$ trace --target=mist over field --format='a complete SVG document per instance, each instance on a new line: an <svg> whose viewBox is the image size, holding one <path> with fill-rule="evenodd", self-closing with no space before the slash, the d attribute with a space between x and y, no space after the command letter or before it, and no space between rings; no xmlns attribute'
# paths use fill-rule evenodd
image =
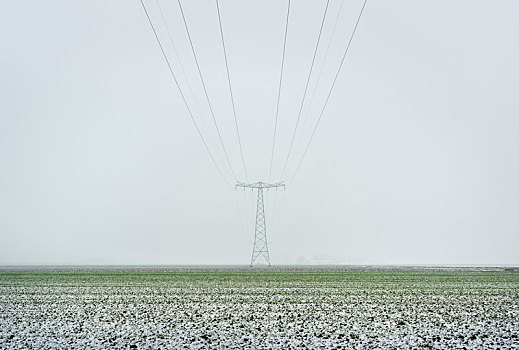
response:
<svg viewBox="0 0 519 350"><path fill-rule="evenodd" d="M0 17L0 349L311 349L519 349L519 98L518 1L241 0L27 1L3 0Z"/></svg>
<svg viewBox="0 0 519 350"><path fill-rule="evenodd" d="M281 175L326 1L293 1L287 39L286 60L271 181L287 181L286 190L270 191L266 200L267 234L272 264L348 264L517 265L519 240L519 106L516 96L519 86L519 46L515 44L519 26L517 1L440 1L430 2L369 0L323 118L294 182L290 182L314 125L362 2L346 0L312 106L306 104L285 179ZM253 244L256 193L229 188L217 172L195 130L167 68L139 1L99 1L78 2L56 1L5 1L0 16L0 249L0 265L248 264ZM286 2L222 0L220 4L236 107L249 182L268 180L286 6ZM214 1L184 1L184 11L219 126L238 180L245 181L230 102ZM200 108L200 127L225 177L232 179L211 120L176 1L161 3ZM319 71L340 1L331 1L315 66ZM178 68L154 1L144 1L177 72ZM312 78L308 95L312 96L316 80Z"/></svg>

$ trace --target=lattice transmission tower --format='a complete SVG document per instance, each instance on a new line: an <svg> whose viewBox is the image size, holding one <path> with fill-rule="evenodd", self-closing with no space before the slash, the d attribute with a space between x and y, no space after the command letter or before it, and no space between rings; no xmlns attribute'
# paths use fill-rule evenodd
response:
<svg viewBox="0 0 519 350"><path fill-rule="evenodd" d="M254 242L250 266L252 266L261 256L266 264L270 266L270 262L267 238L266 218L265 216L263 194L263 189L285 187L284 182L272 183L256 182L258 183L249 183L237 182L236 187L250 188L257 190L257 201L256 214L255 229Z"/></svg>

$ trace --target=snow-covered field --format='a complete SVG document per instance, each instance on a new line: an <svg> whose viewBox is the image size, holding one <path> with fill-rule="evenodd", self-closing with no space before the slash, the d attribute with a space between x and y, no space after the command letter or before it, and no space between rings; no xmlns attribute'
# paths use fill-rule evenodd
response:
<svg viewBox="0 0 519 350"><path fill-rule="evenodd" d="M519 271L473 269L469 270L443 269L374 269L366 268L274 269L252 270L248 268L196 269L122 269L27 269L23 270L7 269L0 270L0 348L14 349L37 348L251 348L347 348L362 349L383 348L446 349L519 348Z"/></svg>

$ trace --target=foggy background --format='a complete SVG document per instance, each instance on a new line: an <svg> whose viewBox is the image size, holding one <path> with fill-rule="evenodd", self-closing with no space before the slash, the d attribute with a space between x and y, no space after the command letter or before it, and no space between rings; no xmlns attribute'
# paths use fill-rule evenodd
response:
<svg viewBox="0 0 519 350"><path fill-rule="evenodd" d="M519 4L515 1L389 1L369 0L336 86L314 140L295 179L283 190L268 194L267 227L272 264L319 263L372 264L519 264L519 136L518 68ZM0 15L0 264L249 264L252 249L255 194L227 186L212 164L175 87L139 1L6 1ZM267 181L286 11L286 1L220 0L221 11L242 144L250 182ZM307 142L363 1L345 0L335 35L311 108L305 107L286 178L280 179L326 1L292 0L272 181L290 180ZM214 0L182 1L219 127L238 179L245 182L230 103ZM194 93L200 126L218 163L228 180L234 182L224 157L203 94L176 1L160 1ZM312 93L341 0L331 0L308 98ZM176 72L179 68L154 0L146 0L146 4ZM188 88L180 73L182 88Z"/></svg>

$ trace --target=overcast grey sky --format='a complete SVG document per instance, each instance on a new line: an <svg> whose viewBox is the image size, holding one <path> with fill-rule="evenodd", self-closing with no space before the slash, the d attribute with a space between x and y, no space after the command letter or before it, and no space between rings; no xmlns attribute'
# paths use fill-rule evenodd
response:
<svg viewBox="0 0 519 350"><path fill-rule="evenodd" d="M270 192L267 211L271 260L275 264L334 262L360 264L519 264L519 101L518 1L389 1L369 0L347 59L314 140L298 174L285 191ZM139 1L6 1L0 15L0 264L248 264L253 240L253 196L228 187L215 169L180 99ZM220 0L221 10L243 150L250 181L267 181L283 35L286 1ZM284 76L272 181L284 180L281 175L326 1L292 0ZM184 0L182 4L222 135L239 180L244 179L228 91L214 0ZM216 159L229 181L234 180L226 164L203 94L176 1L160 1L194 94L192 98L171 47L154 0L146 0L149 11ZM288 173L292 175L314 125L363 0L345 0L337 27L311 109L306 104ZM331 0L315 68L320 69L341 0ZM309 97L313 94L317 73L310 82Z"/></svg>

